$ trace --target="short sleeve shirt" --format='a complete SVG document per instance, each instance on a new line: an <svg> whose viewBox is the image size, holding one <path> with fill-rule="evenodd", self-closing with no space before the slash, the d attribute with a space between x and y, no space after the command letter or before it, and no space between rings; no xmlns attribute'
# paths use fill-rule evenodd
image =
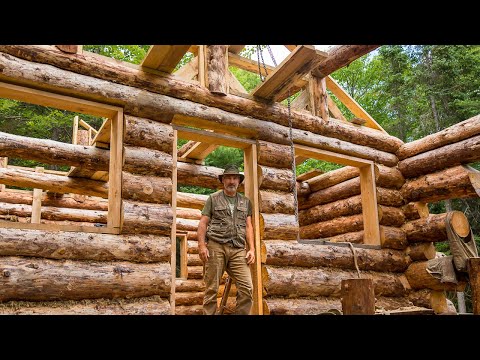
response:
<svg viewBox="0 0 480 360"><path fill-rule="evenodd" d="M202 211L202 215L207 216L210 218L212 217L212 201L211 196L209 196L206 202ZM228 196L225 194L228 201L229 201L230 207L232 210L235 205L235 201L236 197L232 197ZM252 202L248 201L248 205L247 216L252 216L252 210L251 203ZM233 217L234 211L231 211Z"/></svg>

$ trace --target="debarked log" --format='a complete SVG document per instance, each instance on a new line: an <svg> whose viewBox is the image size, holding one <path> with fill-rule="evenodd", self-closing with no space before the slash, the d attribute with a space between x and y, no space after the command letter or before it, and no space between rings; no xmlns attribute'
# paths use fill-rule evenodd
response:
<svg viewBox="0 0 480 360"><path fill-rule="evenodd" d="M173 213L171 205L141 203L139 202L123 201L124 212L124 216L122 229L122 233L138 233L143 234L148 233L153 234L170 235L173 221Z"/></svg>

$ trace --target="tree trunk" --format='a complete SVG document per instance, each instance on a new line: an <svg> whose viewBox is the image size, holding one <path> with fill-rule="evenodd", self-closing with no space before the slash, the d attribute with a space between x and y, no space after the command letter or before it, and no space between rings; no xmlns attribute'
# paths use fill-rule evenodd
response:
<svg viewBox="0 0 480 360"><path fill-rule="evenodd" d="M378 207L379 213L379 217L380 225L390 226L397 227L401 227L405 222L405 217L402 210L396 207L385 206L379 205Z"/></svg>
<svg viewBox="0 0 480 360"><path fill-rule="evenodd" d="M457 284L451 283L441 283L440 280L432 276L426 269L428 265L428 261L424 261L420 262L415 262L411 264L406 271L405 275L411 287L415 290L429 288L427 289L442 291L455 291L465 286L465 282L461 281Z"/></svg>
<svg viewBox="0 0 480 360"><path fill-rule="evenodd" d="M196 194L177 192L177 206L180 207L196 209L202 210L208 197L208 195Z"/></svg>
<svg viewBox="0 0 480 360"><path fill-rule="evenodd" d="M173 221L173 213L170 205L152 204L127 201L123 201L124 211L124 215L122 233L133 233L170 235Z"/></svg>
<svg viewBox="0 0 480 360"><path fill-rule="evenodd" d="M357 167L346 166L339 169L333 170L317 176L313 178L306 180L306 183L308 183L310 191L313 192L328 188L354 178L359 177L359 171Z"/></svg>
<svg viewBox="0 0 480 360"><path fill-rule="evenodd" d="M220 95L228 95L228 45L208 45L206 48L207 76L208 80L208 88L212 93Z"/></svg>
<svg viewBox="0 0 480 360"><path fill-rule="evenodd" d="M432 242L426 243L416 243L412 244L407 248L406 253L414 261L424 261L434 259L436 255L436 249Z"/></svg>
<svg viewBox="0 0 480 360"><path fill-rule="evenodd" d="M448 240L445 222L447 214L447 213L440 214L430 214L428 217L408 222L403 227L404 231L406 232L407 240L412 243L417 242L440 242ZM451 224L453 229L462 231L469 226L468 220L464 213L454 210Z"/></svg>
<svg viewBox="0 0 480 360"><path fill-rule="evenodd" d="M273 167L278 168L292 168L292 162L291 145L282 145L264 141L257 140L257 163L260 165L264 165Z"/></svg>
<svg viewBox="0 0 480 360"><path fill-rule="evenodd" d="M260 211L262 213L272 213L291 214L295 214L294 194L290 192L289 193L259 190L258 195L259 199Z"/></svg>
<svg viewBox="0 0 480 360"><path fill-rule="evenodd" d="M107 299L91 300L83 300L75 302L71 301L65 302L56 301L46 302L41 304L31 303L18 303L14 301L0 304L0 314L5 315L102 315L171 315L171 308L168 300L157 295L149 297L129 299L120 299L111 300Z"/></svg>
<svg viewBox="0 0 480 360"><path fill-rule="evenodd" d="M422 202L410 202L402 207L405 217L407 221L428 217L429 213L428 205L426 203Z"/></svg>
<svg viewBox="0 0 480 360"><path fill-rule="evenodd" d="M177 218L190 219L199 220L201 217L201 211L198 209L185 208L177 207L176 210L176 214Z"/></svg>
<svg viewBox="0 0 480 360"><path fill-rule="evenodd" d="M320 267L311 269L307 268L284 267L262 266L262 281L268 297L273 296L284 296L292 298L296 297L309 296L313 297L320 296L325 296L340 297L341 293L341 281L347 279L358 278L357 270L343 270L334 268ZM403 275L368 271L362 271L360 277L373 280L376 295L393 296L405 296L409 288L408 283Z"/></svg>
<svg viewBox="0 0 480 360"><path fill-rule="evenodd" d="M398 158L401 160L412 157L419 154L464 140L480 134L480 114L435 133L409 143L404 144L398 149L397 154Z"/></svg>
<svg viewBox="0 0 480 360"><path fill-rule="evenodd" d="M72 300L103 298L143 297L155 295L166 296L170 295L171 268L169 263L139 264L127 262L86 262L66 260L62 261L33 258L11 257L1 257L0 264L3 275L0 279L1 288L0 301L18 300L29 301ZM38 288L41 283L41 292Z"/></svg>
<svg viewBox="0 0 480 360"><path fill-rule="evenodd" d="M374 288L372 279L346 279L341 281L342 303L342 311L344 315L375 315L375 299Z"/></svg>
<svg viewBox="0 0 480 360"><path fill-rule="evenodd" d="M171 178L132 174L124 171L122 174L122 198L138 201L153 203L168 204L172 202L172 182Z"/></svg>
<svg viewBox="0 0 480 360"><path fill-rule="evenodd" d="M331 314L332 309L341 312L341 302L339 298L319 297L315 299L293 298L269 298L264 299L263 310L264 315L314 315Z"/></svg>
<svg viewBox="0 0 480 360"><path fill-rule="evenodd" d="M296 220L294 215L280 214L268 214L260 213L260 235L261 239L290 240L297 239L298 227Z"/></svg>
<svg viewBox="0 0 480 360"><path fill-rule="evenodd" d="M309 267L316 267L318 266L356 270L353 253L349 247L330 245L322 245L299 243L293 241L273 240L262 241L261 255L267 265L284 266ZM373 249L355 248L355 252L357 259L357 263L360 270L370 270L382 272L404 272L407 268L411 261L404 251L393 250L389 249Z"/></svg>
<svg viewBox="0 0 480 360"><path fill-rule="evenodd" d="M348 232L351 232L363 230L363 214L354 215L341 217L330 220L312 224L305 226L300 227L300 239L315 239L326 238Z"/></svg>
<svg viewBox="0 0 480 360"><path fill-rule="evenodd" d="M56 259L81 260L108 261L120 260L134 262L169 262L171 254L171 239L167 237L161 237L150 235L119 235L76 232L62 232L39 230L0 228L0 256L29 256Z"/></svg>
<svg viewBox="0 0 480 360"><path fill-rule="evenodd" d="M173 128L169 125L164 124L154 121L148 119L125 115L125 134L124 143L132 146L143 147L163 152L171 155L174 147L173 140Z"/></svg>
<svg viewBox="0 0 480 360"><path fill-rule="evenodd" d="M392 227L388 226L380 226L380 236L381 244L382 248L386 248L395 249L401 250L407 248L408 244L405 231L401 228Z"/></svg>
<svg viewBox="0 0 480 360"><path fill-rule="evenodd" d="M409 201L421 201L425 203L434 203L443 200L458 198L480 197L480 172L468 166L462 165L453 167L407 181L402 190L403 197Z"/></svg>
<svg viewBox="0 0 480 360"><path fill-rule="evenodd" d="M258 178L258 188L263 190L268 189L287 192L292 192L294 184L293 177L293 173L291 169L279 169L271 167L259 165L257 166Z"/></svg>
<svg viewBox="0 0 480 360"><path fill-rule="evenodd" d="M362 212L362 203L361 194L348 198L321 205L317 205L310 208L299 211L299 218L300 226L304 226L318 222L321 222L334 219L342 216L346 216L358 214Z"/></svg>
<svg viewBox="0 0 480 360"><path fill-rule="evenodd" d="M405 179L400 171L395 167L390 167L384 166L380 164L375 164L376 170L378 170L378 175L376 179L376 185L380 187L387 188L400 189L403 185L405 183Z"/></svg>
<svg viewBox="0 0 480 360"><path fill-rule="evenodd" d="M184 102L175 98L197 102L202 105L195 105L199 113L211 121L218 121L205 109L205 105L240 114L246 128L255 128L261 119L288 126L289 113L287 108L280 104L267 104L238 96L230 95L220 97L209 92L206 88L183 81L172 75L162 75L154 76L150 73L86 52L80 55L68 55L51 46L21 45L0 46L0 51L19 57L17 59L0 53L0 68L3 68L0 78L12 82L36 85L65 94L78 96L91 100L110 103L126 107L126 112L153 119L158 118L163 112L178 113L190 116L194 115L177 105ZM291 117L294 127L324 135L394 153L404 142L388 134L364 127L355 127L349 124L332 121L323 121L319 118L302 111L291 111ZM93 75L100 79L116 82L112 84L90 77ZM73 76L63 68L86 76L79 75ZM288 138L287 134L280 134L284 139ZM287 141L270 141L287 144ZM175 111L174 108L182 108L181 112ZM55 66L41 65L40 63L50 64ZM158 95L154 93L161 93L169 96ZM141 91L131 87L140 87ZM235 118L234 123L241 123ZM34 60L38 63L29 63ZM25 61L19 58L30 60Z"/></svg>
<svg viewBox="0 0 480 360"><path fill-rule="evenodd" d="M124 161L123 170L135 174L153 175L163 177L167 177L171 178L172 174L173 162L172 156L164 152L141 147L124 146Z"/></svg>
<svg viewBox="0 0 480 360"><path fill-rule="evenodd" d="M398 163L398 168L406 178L412 178L427 174L433 173L433 172L458 165L472 163L480 160L480 135L476 135L475 137L470 138L432 150L425 152L403 160Z"/></svg>

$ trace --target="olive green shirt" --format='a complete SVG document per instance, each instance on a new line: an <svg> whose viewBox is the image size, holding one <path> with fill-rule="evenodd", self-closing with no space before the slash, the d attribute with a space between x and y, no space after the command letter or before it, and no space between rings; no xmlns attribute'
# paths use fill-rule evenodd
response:
<svg viewBox="0 0 480 360"><path fill-rule="evenodd" d="M202 211L202 215L208 216L210 219L212 216L212 203L211 196L209 196L206 202ZM234 209L235 204L236 196L231 197L225 194L224 194L229 203L230 209L233 217L235 212L233 211ZM249 200L248 205L247 216L252 216L252 210L251 203Z"/></svg>

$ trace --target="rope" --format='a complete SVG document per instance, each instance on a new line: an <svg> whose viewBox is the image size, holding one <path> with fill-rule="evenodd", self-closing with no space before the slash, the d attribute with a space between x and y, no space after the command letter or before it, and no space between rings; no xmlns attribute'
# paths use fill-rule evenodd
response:
<svg viewBox="0 0 480 360"><path fill-rule="evenodd" d="M357 271L358 277L359 278L361 278L360 273L360 272L357 260L357 255L354 248L353 244L350 242L346 242L348 243L351 250L353 254L354 258L354 263Z"/></svg>

